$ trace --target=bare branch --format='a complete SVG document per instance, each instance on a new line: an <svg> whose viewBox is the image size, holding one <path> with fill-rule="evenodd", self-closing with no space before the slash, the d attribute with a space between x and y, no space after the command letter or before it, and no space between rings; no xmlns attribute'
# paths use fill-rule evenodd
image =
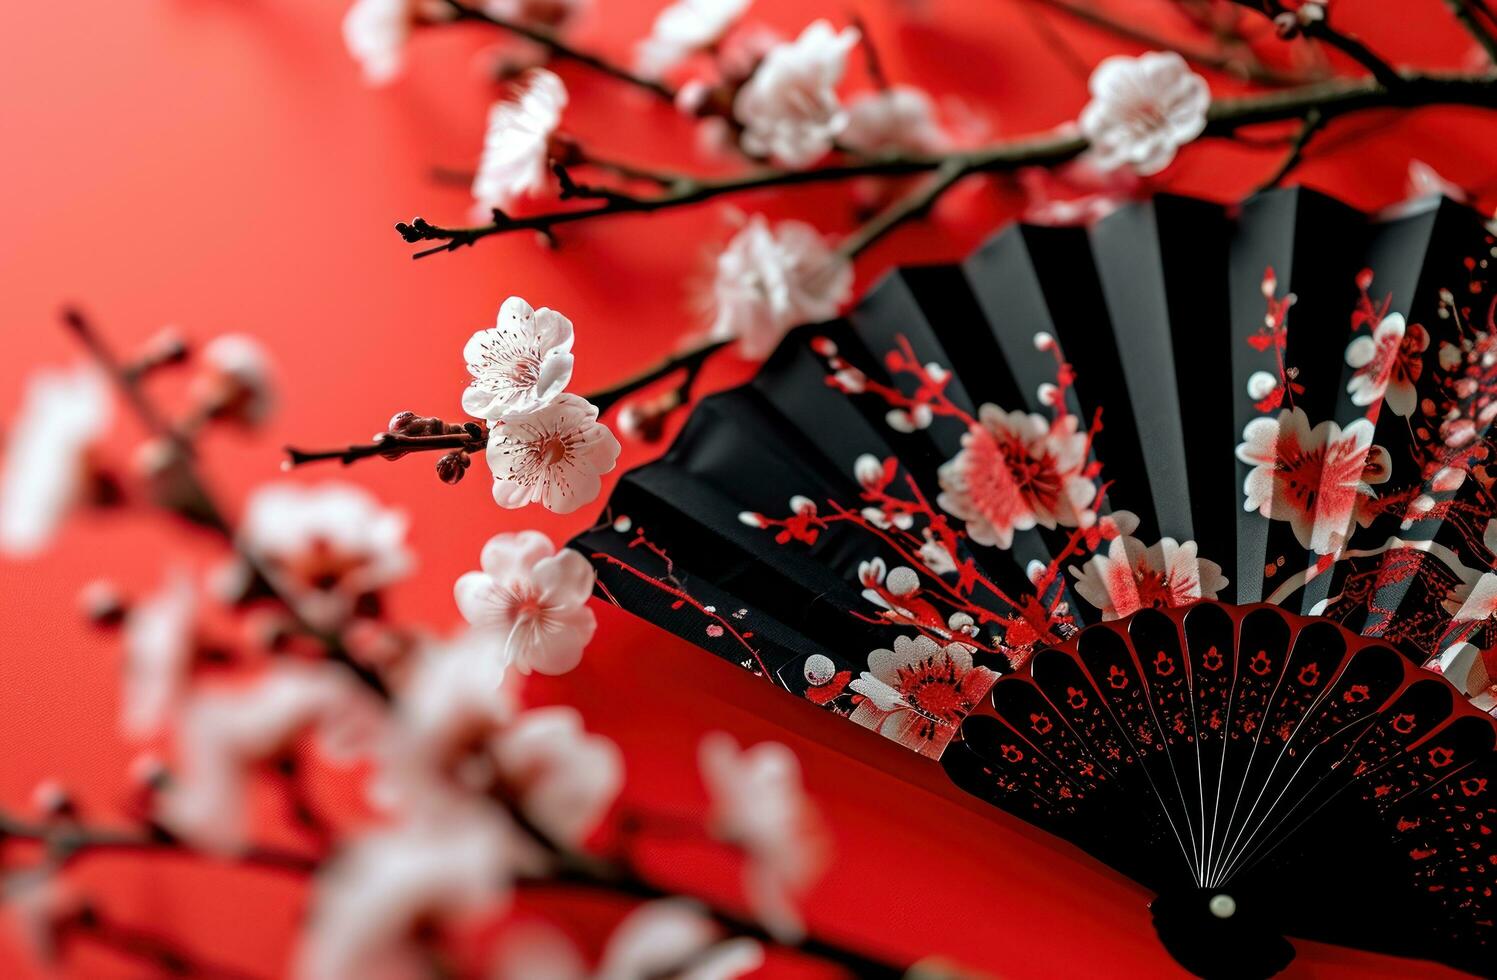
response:
<svg viewBox="0 0 1497 980"><path fill-rule="evenodd" d="M1444 0L1455 17L1482 48L1493 65L1497 67L1497 38L1479 19L1469 0Z"/></svg>
<svg viewBox="0 0 1497 980"><path fill-rule="evenodd" d="M1282 162L1272 175L1259 185L1255 192L1262 192L1278 186L1302 161L1304 149L1309 141L1324 124L1323 117L1319 110L1313 109L1308 112L1302 125L1293 138Z"/></svg>

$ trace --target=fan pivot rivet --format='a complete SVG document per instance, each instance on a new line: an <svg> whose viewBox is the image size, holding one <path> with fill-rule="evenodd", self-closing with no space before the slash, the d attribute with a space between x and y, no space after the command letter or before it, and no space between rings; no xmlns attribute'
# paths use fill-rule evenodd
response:
<svg viewBox="0 0 1497 980"><path fill-rule="evenodd" d="M1227 919L1234 915L1236 910L1236 901L1228 894L1217 894L1210 899L1208 906L1212 914L1221 919Z"/></svg>

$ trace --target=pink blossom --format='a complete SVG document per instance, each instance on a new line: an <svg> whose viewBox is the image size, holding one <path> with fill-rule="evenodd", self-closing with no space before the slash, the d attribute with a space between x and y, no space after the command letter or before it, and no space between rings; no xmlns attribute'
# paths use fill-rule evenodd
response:
<svg viewBox="0 0 1497 980"><path fill-rule="evenodd" d="M738 340L741 353L752 360L767 357L788 329L799 324L834 318L850 296L853 278L851 263L828 247L819 231L799 221L782 221L771 227L763 216L756 215L747 222L718 257L712 292L716 313L710 333L713 340Z"/></svg>
<svg viewBox="0 0 1497 980"><path fill-rule="evenodd" d="M601 476L613 470L622 447L607 426L598 421L598 409L580 396L564 392L548 404L527 415L505 419L491 428L486 458L494 478L493 495L499 506L512 509L537 502L556 513L569 514L595 499L601 490Z"/></svg>
<svg viewBox="0 0 1497 980"><path fill-rule="evenodd" d="M957 642L941 645L927 635L896 636L893 650L880 649L868 654L869 669L848 685L863 698L851 714L851 721L875 730L910 749L937 759L963 721L998 678L989 669L973 665L970 646Z"/></svg>
<svg viewBox="0 0 1497 980"><path fill-rule="evenodd" d="M1069 414L1053 426L1042 416L1015 411L1006 413L990 403L979 407L977 423L962 438L962 450L937 471L942 491L937 502L941 508L966 522L967 535L978 544L1010 548L1014 532L1035 527L1078 526L1087 518L1084 510L1096 495L1096 486L1082 471L1087 451L1086 433L1078 431L1077 417Z"/></svg>
<svg viewBox="0 0 1497 980"><path fill-rule="evenodd" d="M1349 344L1345 353L1346 364L1356 369L1346 388L1354 405L1369 406L1384 398L1395 415L1411 417L1418 400L1415 385L1423 370L1422 356L1430 341L1428 332L1419 324L1405 325L1403 314L1393 313L1383 318L1370 336L1360 335Z"/></svg>
<svg viewBox="0 0 1497 980"><path fill-rule="evenodd" d="M1341 553L1354 520L1364 523L1369 519L1357 501L1373 494L1370 484L1385 482L1388 477L1387 452L1372 444L1373 426L1368 419L1358 419L1343 429L1331 420L1324 421L1312 430L1303 408L1281 410L1278 416L1253 419L1244 430L1244 441L1236 449L1237 458L1253 467L1244 482L1244 508L1274 520L1288 520L1300 545L1322 555Z"/></svg>
<svg viewBox="0 0 1497 980"><path fill-rule="evenodd" d="M745 889L751 910L770 933L783 942L794 942L805 929L792 896L806 888L822 868L825 846L819 817L802 789L799 764L793 752L782 744L767 741L743 750L729 734L718 732L703 737L699 753L700 768L712 800L709 829L715 838L741 849L746 856Z"/></svg>
<svg viewBox="0 0 1497 980"><path fill-rule="evenodd" d="M576 667L597 626L594 615L588 604L596 576L591 564L580 554L570 549L557 550L543 533L528 531L495 535L485 544L480 558L481 571L468 572L459 578L454 589L456 601L465 619L476 628L499 639L511 665L521 673L563 674Z"/></svg>
<svg viewBox="0 0 1497 980"><path fill-rule="evenodd" d="M1089 84L1092 99L1080 114L1079 127L1090 143L1090 152L1099 168L1106 170L1126 165L1146 176L1163 170L1172 161L1178 148L1199 136L1204 129L1211 95L1205 79L1191 71L1182 57L1174 52L1152 52L1136 57L1117 55L1104 59L1092 73Z"/></svg>
<svg viewBox="0 0 1497 980"><path fill-rule="evenodd" d="M1070 573L1077 577L1076 590L1079 595L1101 611L1103 620L1121 618L1143 608L1167 608L1188 605L1200 599L1214 599L1227 584L1217 563L1198 557L1195 541L1178 542L1169 536L1149 547L1135 537L1119 536L1111 540L1106 555L1096 554L1081 569L1070 567Z"/></svg>
<svg viewBox="0 0 1497 980"><path fill-rule="evenodd" d="M573 323L563 315L544 306L537 310L519 296L511 296L501 305L496 326L473 334L464 348L464 360L473 379L462 395L463 408L471 415L491 421L535 411L554 401L565 389L572 376L574 360L571 350L574 337Z"/></svg>
<svg viewBox="0 0 1497 980"><path fill-rule="evenodd" d="M733 115L742 126L741 145L751 156L768 156L791 168L807 167L829 151L849 120L835 92L845 70L846 56L859 39L858 31L849 27L837 33L826 20L818 20L807 26L796 40L773 47L734 98Z"/></svg>
<svg viewBox="0 0 1497 980"><path fill-rule="evenodd" d="M542 67L528 70L517 82L510 97L495 103L490 108L483 150L472 187L472 195L477 205L484 209L507 208L515 201L542 191L550 181L550 142L568 100L567 90L559 77Z"/></svg>

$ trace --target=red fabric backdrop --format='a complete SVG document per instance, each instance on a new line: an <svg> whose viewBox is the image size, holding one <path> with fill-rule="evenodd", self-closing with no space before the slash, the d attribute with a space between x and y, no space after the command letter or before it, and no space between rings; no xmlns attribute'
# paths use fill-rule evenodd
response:
<svg viewBox="0 0 1497 980"><path fill-rule="evenodd" d="M62 301L82 302L109 333L128 345L173 322L197 337L234 329L259 335L277 357L282 409L264 440L214 434L205 447L207 468L235 508L255 482L275 477L280 443L331 444L374 431L398 408L457 416L462 343L512 292L565 311L578 325L576 389L587 390L654 361L696 322L690 293L727 228L717 207L566 229L559 253L517 236L414 264L389 226L398 218L462 219L465 194L432 182L432 166L471 166L492 92L481 76L492 35L466 28L422 32L404 79L381 92L364 89L339 40L339 0L97 0L76 4L0 3L0 133L0 215L0 413L13 411L29 368L79 356L55 320ZM810 898L813 928L896 956L943 953L1005 977L1174 975L1150 931L1144 892L1062 844L960 798L894 746L796 703L619 612L600 607L603 628L576 674L535 687L538 700L570 700L627 751L630 798L658 807L701 808L694 743L710 727L794 745L835 834L837 861ZM145 589L173 559L205 564L217 553L211 542L145 517L74 520L47 556L0 570L0 804L21 809L38 781L61 774L94 816L116 816L134 749L116 737L116 646L80 624L72 598L82 581L105 575ZM1006 136L1036 131L1075 117L1086 88L1017 2L859 0L890 75L966 101ZM122 855L84 857L75 875L125 922L156 929L217 960L263 976L284 970L305 890L276 874ZM491 532L537 525L562 540L592 518L496 509L480 469L460 488L443 487L420 459L346 473L410 512L421 571L395 594L395 614L444 626L457 620L449 589ZM1410 150L1470 186L1490 179L1493 119L1470 110L1437 110L1338 122L1299 178L1368 207L1400 197ZM615 157L667 162L691 133L667 111L584 72L562 68L573 93L566 124ZM950 197L931 221L895 236L859 261L860 288L895 261L959 257L1015 210L1015 194L978 180ZM1338 18L1407 62L1460 66L1471 49L1438 0L1392 4L1334 2ZM1160 184L1224 199L1243 193L1275 165L1278 150L1190 147ZM660 3L598 0L578 41L623 58ZM1291 976L1429 976L1427 968L1301 942ZM839 190L802 190L736 204L777 214L809 214L830 231L855 223ZM652 863L663 878L730 890L732 869L710 855L659 850ZM849 5L760 1L753 15L792 31L814 13L843 18ZM66 969L71 976L141 976L141 967L106 952L79 950ZM1050 15L1087 62L1122 47L1097 31ZM0 976L31 975L7 932L0 940ZM714 371L715 384L743 374L731 363ZM764 975L785 975L795 965L776 961ZM625 466L653 450L629 446Z"/></svg>

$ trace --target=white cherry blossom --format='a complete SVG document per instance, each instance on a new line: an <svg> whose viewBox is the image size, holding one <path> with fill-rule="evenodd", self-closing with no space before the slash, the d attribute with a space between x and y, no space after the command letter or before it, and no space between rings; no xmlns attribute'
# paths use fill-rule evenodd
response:
<svg viewBox="0 0 1497 980"><path fill-rule="evenodd" d="M1157 173L1169 165L1179 147L1198 137L1204 129L1211 95L1205 79L1191 71L1182 57L1174 52L1152 52L1136 57L1117 55L1102 60L1090 77L1089 86L1092 98L1080 115L1079 127L1090 143L1090 153L1102 170L1127 165L1143 175Z"/></svg>
<svg viewBox="0 0 1497 980"><path fill-rule="evenodd" d="M585 731L580 713L567 706L552 706L526 711L495 740L493 750L501 779L517 795L519 806L527 818L554 839L575 848L593 831L614 802L623 784L623 756L612 740Z"/></svg>
<svg viewBox="0 0 1497 980"><path fill-rule="evenodd" d="M517 82L511 95L490 107L482 154L472 187L472 195L477 205L483 209L506 208L515 201L543 190L550 181L550 142L568 100L567 90L559 77L544 68L535 68L526 72Z"/></svg>
<svg viewBox="0 0 1497 980"><path fill-rule="evenodd" d="M595 499L601 490L601 476L613 470L622 447L611 431L599 421L597 408L580 396L564 392L548 404L527 415L511 418L495 424L491 429L486 458L494 479L493 496L500 506L511 509L538 502L555 513L569 514Z"/></svg>
<svg viewBox="0 0 1497 980"><path fill-rule="evenodd" d="M407 519L402 512L384 507L361 486L329 481L316 486L287 483L264 485L250 497L240 531L241 543L298 602L301 613L320 625L332 626L348 615L361 595L375 593L407 575L415 561L406 546Z"/></svg>
<svg viewBox="0 0 1497 980"><path fill-rule="evenodd" d="M415 931L425 922L472 913L501 904L507 897L518 860L515 833L500 811L474 801L464 801L422 818L371 831L352 841L319 875L313 889L308 928L298 955L296 975L311 980L353 980L357 978L426 976L431 963L413 941Z"/></svg>
<svg viewBox="0 0 1497 980"><path fill-rule="evenodd" d="M558 553L550 539L538 531L497 534L485 544L480 558L481 571L468 572L458 579L453 590L460 612L473 627L499 638L509 662L521 673L563 674L575 668L596 628L596 619L588 604L596 576L591 564L579 552L564 548Z"/></svg>
<svg viewBox="0 0 1497 980"><path fill-rule="evenodd" d="M177 731L180 769L161 797L160 818L175 833L206 849L233 853L246 843L246 799L252 766L285 749L295 737L311 729L317 732L324 755L334 761L348 760L374 746L380 720L379 706L345 669L326 664L280 663L247 686L210 689L195 693L181 710Z"/></svg>
<svg viewBox="0 0 1497 980"><path fill-rule="evenodd" d="M269 357L258 340L246 334L225 334L212 339L202 350L201 359L206 370L195 379L196 400L216 417L253 425L263 422L269 415L274 403Z"/></svg>
<svg viewBox="0 0 1497 980"><path fill-rule="evenodd" d="M820 872L826 852L820 819L803 789L798 761L792 751L780 743L763 742L743 750L727 733L715 732L703 737L698 755L701 771L712 801L709 829L715 838L741 849L746 856L745 887L750 909L769 932L778 939L790 943L805 932L794 898Z"/></svg>
<svg viewBox="0 0 1497 980"><path fill-rule="evenodd" d="M674 898L654 900L636 907L612 931L595 970L590 970L581 952L562 932L546 926L529 926L503 943L489 980L639 980L667 976L684 980L731 980L759 968L765 960L762 945L748 938L722 939L722 931L695 902Z"/></svg>
<svg viewBox="0 0 1497 980"><path fill-rule="evenodd" d="M372 85L382 85L396 77L403 65L405 46L414 27L414 0L356 0L345 15L342 24L343 39L350 54L361 67L366 81Z"/></svg>
<svg viewBox="0 0 1497 980"><path fill-rule="evenodd" d="M128 735L145 738L158 732L184 693L196 650L196 632L199 602L198 589L187 570L179 568L171 571L158 591L133 606L125 619L122 638L124 665L122 700L122 725Z"/></svg>
<svg viewBox="0 0 1497 980"><path fill-rule="evenodd" d="M676 0L658 14L653 24L650 35L636 46L636 66L640 74L648 78L660 78L692 55L715 45L743 14L752 0Z"/></svg>
<svg viewBox="0 0 1497 980"><path fill-rule="evenodd" d="M533 412L557 399L571 379L574 361L571 351L574 338L573 324L566 316L548 308L535 309L521 297L511 296L502 303L495 327L475 332L464 347L464 358L473 380L463 393L463 407L470 415L492 421Z"/></svg>
<svg viewBox="0 0 1497 980"><path fill-rule="evenodd" d="M715 340L738 340L742 355L752 359L766 358L788 329L798 324L833 319L850 296L853 278L851 263L830 248L815 227L791 219L771 226L762 215L751 217L717 258L713 290L715 317L710 333Z"/></svg>
<svg viewBox="0 0 1497 980"><path fill-rule="evenodd" d="M839 141L849 148L872 154L905 151L917 153L937 153L949 147L951 141L937 122L935 105L923 90L907 85L895 85L875 91L861 94L850 101L847 108L848 121Z"/></svg>
<svg viewBox="0 0 1497 980"><path fill-rule="evenodd" d="M828 152L849 121L835 91L844 74L847 55L860 38L854 27L835 31L827 20L818 20L808 25L796 40L774 46L734 98L733 115L742 126L741 145L749 155L771 157L785 166L797 168L809 166Z"/></svg>
<svg viewBox="0 0 1497 980"><path fill-rule="evenodd" d="M82 493L89 473L88 453L109 428L113 417L113 402L107 379L90 364L72 368L39 370L30 377L21 408L6 428L6 441L3 465L0 469L0 554L23 556L38 553L52 538L67 511Z"/></svg>

